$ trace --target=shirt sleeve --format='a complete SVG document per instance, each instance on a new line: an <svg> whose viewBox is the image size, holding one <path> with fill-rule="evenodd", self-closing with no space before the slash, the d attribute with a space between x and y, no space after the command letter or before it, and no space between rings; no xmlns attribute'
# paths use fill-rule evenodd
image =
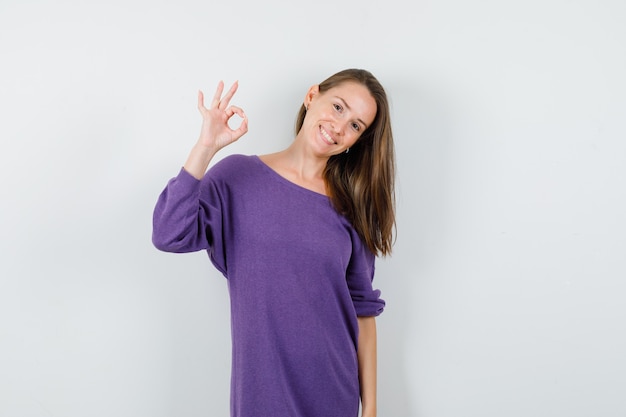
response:
<svg viewBox="0 0 626 417"><path fill-rule="evenodd" d="M380 315L383 311L386 304L384 300L380 298L381 291L373 288L373 281L375 269L375 261L376 257L362 241L355 231L352 236L353 246L352 256L348 268L346 277L348 286L357 316L361 317L376 316Z"/></svg>
<svg viewBox="0 0 626 417"><path fill-rule="evenodd" d="M226 276L225 250L222 235L222 204L218 189L208 174L201 180L197 179L182 168L178 175L170 180L158 198L153 215L153 225L152 242L157 249L168 252L181 253L192 252L207 249L213 264Z"/></svg>

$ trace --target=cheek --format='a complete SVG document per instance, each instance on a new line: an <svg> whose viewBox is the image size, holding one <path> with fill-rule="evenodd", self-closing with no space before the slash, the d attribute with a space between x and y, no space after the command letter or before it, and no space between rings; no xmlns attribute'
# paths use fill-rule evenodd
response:
<svg viewBox="0 0 626 417"><path fill-rule="evenodd" d="M354 132L349 135L347 143L349 143L350 148L352 146L360 139L361 135L362 134Z"/></svg>

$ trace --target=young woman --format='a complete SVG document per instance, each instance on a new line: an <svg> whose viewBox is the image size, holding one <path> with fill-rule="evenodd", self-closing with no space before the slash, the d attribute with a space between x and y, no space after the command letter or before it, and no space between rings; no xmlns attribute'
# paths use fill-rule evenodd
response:
<svg viewBox="0 0 626 417"><path fill-rule="evenodd" d="M197 103L203 120L200 136L180 173L167 184L154 209L153 243L158 249L171 252L207 251L214 266L227 278L231 303L232 354L231 409L232 417L357 417L361 399L363 417L376 416L376 318L386 305L372 285L376 257L390 254L394 224L394 150L388 103L383 87L369 71L349 68L308 89L296 121L296 138L288 148L276 153L262 156L229 155L206 171L215 153L247 133L248 121L242 109L229 104L238 87L236 82L223 97L224 84L220 82L208 109L200 91ZM228 121L236 114L243 119L238 129L229 128Z"/></svg>

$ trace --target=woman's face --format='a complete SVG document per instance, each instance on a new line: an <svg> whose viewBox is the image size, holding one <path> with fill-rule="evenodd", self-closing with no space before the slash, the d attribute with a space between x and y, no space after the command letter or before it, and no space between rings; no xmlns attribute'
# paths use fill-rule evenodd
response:
<svg viewBox="0 0 626 417"><path fill-rule="evenodd" d="M355 82L345 82L320 94L318 85L310 88L305 98L305 104L308 108L300 134L305 134L317 153L329 157L340 153L354 145L361 135L373 122L377 111L377 105L369 90L362 84Z"/></svg>

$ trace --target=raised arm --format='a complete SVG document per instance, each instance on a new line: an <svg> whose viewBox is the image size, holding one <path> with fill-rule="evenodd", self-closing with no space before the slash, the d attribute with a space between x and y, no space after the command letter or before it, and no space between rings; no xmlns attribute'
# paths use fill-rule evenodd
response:
<svg viewBox="0 0 626 417"><path fill-rule="evenodd" d="M210 162L214 155L222 148L237 140L247 132L248 122L243 110L234 106L229 106L229 102L237 90L238 85L236 82L222 98L224 84L220 81L209 108L204 107L204 97L202 92L198 92L198 108L202 116L202 125L199 139L191 151L182 171L169 182L159 197L153 213L153 244L161 250L172 252L188 252L211 248L214 259L219 265L221 245L220 237L222 209L218 192L208 178L201 183ZM238 129L231 129L227 122L236 114L243 119Z"/></svg>

